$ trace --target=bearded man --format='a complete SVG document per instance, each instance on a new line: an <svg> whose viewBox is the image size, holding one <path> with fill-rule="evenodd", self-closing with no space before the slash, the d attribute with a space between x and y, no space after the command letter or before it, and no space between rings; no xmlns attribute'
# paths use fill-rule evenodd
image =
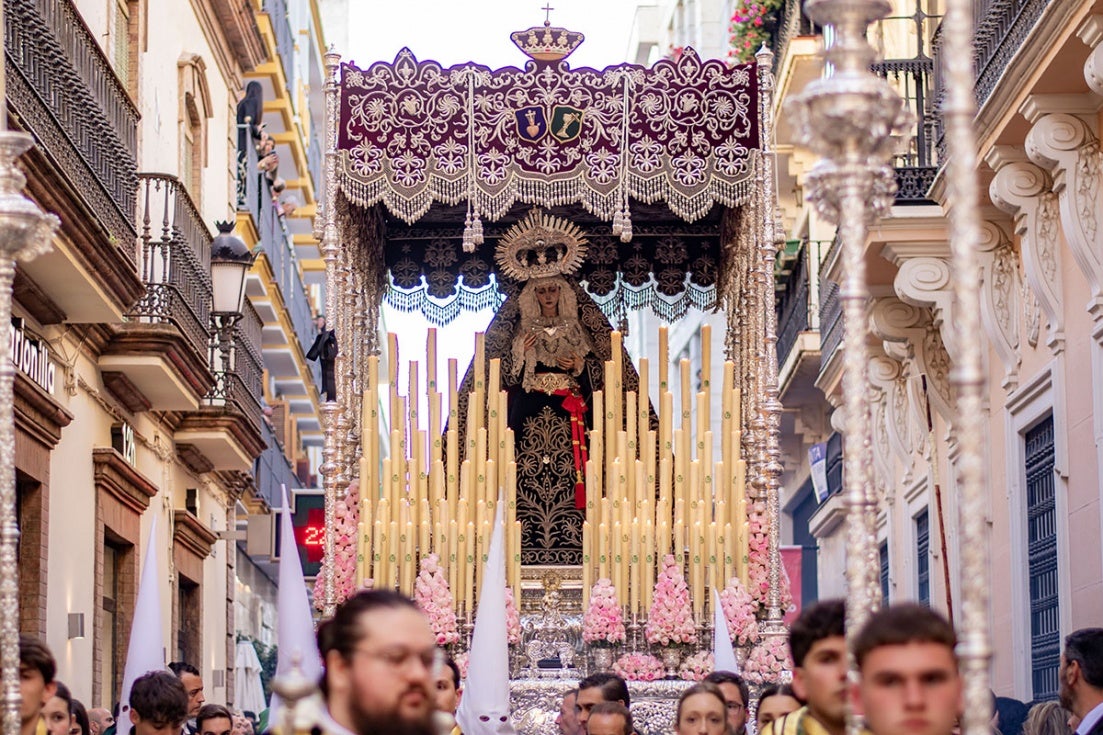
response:
<svg viewBox="0 0 1103 735"><path fill-rule="evenodd" d="M333 617L318 627L318 644L326 668L320 685L327 705L322 730L332 735L434 735L433 714L435 707L434 689L443 661L427 619L409 598L388 590L370 590L357 593L338 606Z"/></svg>

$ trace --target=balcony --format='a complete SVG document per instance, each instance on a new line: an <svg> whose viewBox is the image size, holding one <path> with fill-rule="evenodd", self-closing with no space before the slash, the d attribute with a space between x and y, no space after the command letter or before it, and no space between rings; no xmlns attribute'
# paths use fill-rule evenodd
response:
<svg viewBox="0 0 1103 735"><path fill-rule="evenodd" d="M299 430L310 434L321 431L316 408L318 400L317 386L320 382L320 368L317 363L305 361L305 354L316 334L311 306L295 254L292 237L274 204L270 185L263 173L256 170L256 153L248 146L239 166L238 195L239 216L247 213L255 228L259 244L258 259L248 277L246 286L248 298L256 308L263 324L261 345L264 365L273 379L277 394L289 403L288 408L296 418Z"/></svg>
<svg viewBox="0 0 1103 735"><path fill-rule="evenodd" d="M277 45L277 53L280 59L287 85L288 94L293 98L296 85L295 80L295 39L288 18L288 11L287 0L263 0L263 11L269 15Z"/></svg>
<svg viewBox="0 0 1103 735"><path fill-rule="evenodd" d="M220 344L218 335L213 337L209 347L209 357L216 381L198 411L190 412L185 416L175 435L177 446L184 446L189 465L197 472L213 470L247 472L252 469L254 460L265 448L261 430L263 421L261 404L262 368L260 349L261 323L256 311L246 299L242 317L226 334L230 338Z"/></svg>
<svg viewBox="0 0 1103 735"><path fill-rule="evenodd" d="M210 269L211 236L185 189L175 177L161 174L141 174L139 196L141 229L136 250L137 269L147 292L127 314L128 321L119 328L99 361L109 388L134 411L151 408L162 410L193 410L215 385L208 361L211 292Z"/></svg>
<svg viewBox="0 0 1103 735"><path fill-rule="evenodd" d="M822 400L822 394L815 390L815 382L820 370L819 295L820 242L802 242L786 272L776 274L778 326L777 354L779 369L779 388L786 405L795 405L810 401Z"/></svg>
<svg viewBox="0 0 1103 735"><path fill-rule="evenodd" d="M137 131L139 114L93 36L70 0L4 0L8 112L14 126L34 135L36 147L21 159L28 175L28 192L47 210L59 214L64 233L53 252L20 268L53 304L57 321L84 322L118 321L143 291L135 273L130 245L135 237L133 214L135 210Z"/></svg>

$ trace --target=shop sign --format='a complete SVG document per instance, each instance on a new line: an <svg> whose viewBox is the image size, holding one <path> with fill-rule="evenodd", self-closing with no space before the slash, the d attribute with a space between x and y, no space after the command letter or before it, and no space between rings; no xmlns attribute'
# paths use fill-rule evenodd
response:
<svg viewBox="0 0 1103 735"><path fill-rule="evenodd" d="M12 360L15 366L49 394L54 394L56 367L50 358L49 348L46 340L31 334L25 327L24 320L16 317L12 319L10 338L10 345Z"/></svg>

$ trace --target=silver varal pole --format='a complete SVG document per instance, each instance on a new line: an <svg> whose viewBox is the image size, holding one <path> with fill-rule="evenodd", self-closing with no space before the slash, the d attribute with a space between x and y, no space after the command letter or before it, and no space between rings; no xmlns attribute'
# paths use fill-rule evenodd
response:
<svg viewBox="0 0 1103 735"><path fill-rule="evenodd" d="M323 221L321 246L326 268L326 316L336 322L340 298L337 272L339 249L336 214L337 121L339 98L339 72L340 56L331 51L325 55L326 77L325 96L326 118L324 167L325 197L322 215ZM331 531L335 526L335 508L339 468L338 443L344 439L338 436L341 410L340 397L329 396L322 408L324 432L323 465L319 468L324 480L325 525L327 530L324 539L323 588L323 616L332 617L336 606L334 537ZM347 349L347 345L338 344L338 350Z"/></svg>
<svg viewBox="0 0 1103 735"><path fill-rule="evenodd" d="M984 459L987 455L986 438L986 414L982 403L987 384L982 366L981 339L959 339L952 352L959 358L950 378L957 395L956 433L960 451L955 465L958 475L962 601L958 653L965 686L962 728L965 735L984 735L990 731L989 722L991 711L988 669L991 652L987 630L989 623L989 557L986 502L987 488ZM955 327L943 332L945 338L981 334L978 272L976 253L981 237L977 188L977 154L974 128L975 110L973 55L973 12L971 0L948 0L943 28L944 44L941 57L947 94L943 109L948 150L946 175L952 261Z"/></svg>
<svg viewBox="0 0 1103 735"><path fill-rule="evenodd" d="M872 451L866 345L869 291L865 271L865 251L869 225L891 206L895 192L894 174L889 164L895 141L910 119L901 98L886 81L869 71L876 55L865 37L870 23L889 14L891 8L888 0L809 0L804 11L813 21L833 30L830 44L823 53L833 73L814 81L791 104L801 142L821 157L808 176L809 197L823 217L837 223L845 275L839 291L844 307L844 366L843 385L845 420L844 484L847 512L848 635L855 633L880 603L874 508L876 503L871 473Z"/></svg>
<svg viewBox="0 0 1103 735"><path fill-rule="evenodd" d="M9 340L0 338L0 627L0 675L3 692L3 735L16 735L20 732L19 621L19 590L17 558L19 534L17 518L14 466L15 442L13 408L14 365ZM50 250L53 235L60 223L56 216L45 213L21 192L27 180L15 162L17 158L33 146L31 135L0 129L0 324L10 324L16 260L29 260ZM6 111L0 111L0 115L6 123ZM4 53L0 45L0 61Z"/></svg>

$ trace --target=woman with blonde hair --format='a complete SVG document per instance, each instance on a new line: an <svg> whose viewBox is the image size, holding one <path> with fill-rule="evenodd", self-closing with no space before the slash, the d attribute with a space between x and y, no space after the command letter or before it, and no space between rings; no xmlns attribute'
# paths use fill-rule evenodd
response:
<svg viewBox="0 0 1103 735"><path fill-rule="evenodd" d="M1069 712L1056 701L1047 701L1038 703L1031 707L1023 726L1022 735L1070 735L1071 732L1068 725Z"/></svg>

